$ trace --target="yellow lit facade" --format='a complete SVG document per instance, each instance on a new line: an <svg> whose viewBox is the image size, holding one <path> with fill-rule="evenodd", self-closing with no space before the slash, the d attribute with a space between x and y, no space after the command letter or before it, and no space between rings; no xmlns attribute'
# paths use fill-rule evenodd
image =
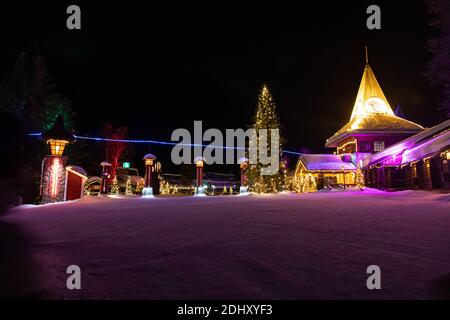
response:
<svg viewBox="0 0 450 320"><path fill-rule="evenodd" d="M356 175L354 170L347 170L343 169L339 170L308 170L303 163L299 160L294 176L296 178L312 176L317 184L319 180L319 175L323 175L324 179L325 185L333 186L338 185L356 185Z"/></svg>

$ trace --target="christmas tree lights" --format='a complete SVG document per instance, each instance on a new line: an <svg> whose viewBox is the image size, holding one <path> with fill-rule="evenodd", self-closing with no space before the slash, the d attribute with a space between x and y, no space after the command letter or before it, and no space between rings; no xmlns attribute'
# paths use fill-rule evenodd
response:
<svg viewBox="0 0 450 320"><path fill-rule="evenodd" d="M115 195L119 195L120 193L120 191L118 183L117 176L115 176L113 180L112 186L111 189L111 194Z"/></svg>
<svg viewBox="0 0 450 320"><path fill-rule="evenodd" d="M360 166L358 164L355 176L355 180L356 186L359 190L361 190L365 188L365 183L364 174Z"/></svg>
<svg viewBox="0 0 450 320"><path fill-rule="evenodd" d="M260 161L257 154L258 148L248 150L249 154L249 159L258 159L257 163L249 164L248 171L248 179L249 189L251 192L262 193L272 193L284 190L284 180L283 165L281 161L280 168L276 174L269 176L261 174L261 169L265 167ZM259 130L264 129L268 131L271 129L280 129L280 122L276 110L276 105L267 86L263 84L259 97L253 123L253 127L256 131L257 137L257 146L260 146L260 137ZM277 148L277 152L281 157L281 145L280 141L272 142L270 135L267 136L267 153L271 155L271 146L273 145Z"/></svg>
<svg viewBox="0 0 450 320"><path fill-rule="evenodd" d="M128 177L126 184L126 190L125 194L128 196L133 195L132 185L131 181L131 177Z"/></svg>

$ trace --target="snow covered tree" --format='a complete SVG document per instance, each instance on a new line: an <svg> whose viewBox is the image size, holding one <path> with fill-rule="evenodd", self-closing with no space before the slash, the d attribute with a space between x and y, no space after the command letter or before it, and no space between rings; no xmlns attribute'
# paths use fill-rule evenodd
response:
<svg viewBox="0 0 450 320"><path fill-rule="evenodd" d="M276 105L266 84L265 86L264 84L259 95L255 114L252 127L256 130L257 138L257 144L259 147L260 139L260 135L259 130L263 129L267 129L267 154L270 155L272 143L278 143L279 152L281 157L281 150L282 146L280 141L274 142L271 141L270 133L270 129L280 129L280 121L276 109ZM281 191L284 189L284 176L281 167L275 175L261 175L261 169L268 165L262 165L258 158L257 163L250 163L248 169L248 182L250 191L260 193L271 193ZM249 153L256 153L248 157L255 160L258 150L249 150Z"/></svg>
<svg viewBox="0 0 450 320"><path fill-rule="evenodd" d="M132 186L131 177L128 177L127 181L126 182L126 189L125 194L129 196L132 195L133 195L133 191Z"/></svg>
<svg viewBox="0 0 450 320"><path fill-rule="evenodd" d="M443 119L450 119L450 2L447 0L425 0L429 13L431 17L429 23L433 27L438 31L438 36L427 41L427 48L432 56L427 65L426 76L432 85L439 87L441 90L441 99L439 103L439 110L441 113Z"/></svg>

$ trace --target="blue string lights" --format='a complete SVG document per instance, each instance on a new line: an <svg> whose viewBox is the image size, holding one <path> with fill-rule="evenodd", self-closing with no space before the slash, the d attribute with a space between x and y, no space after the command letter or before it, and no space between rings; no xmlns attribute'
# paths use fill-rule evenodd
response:
<svg viewBox="0 0 450 320"><path fill-rule="evenodd" d="M74 135L75 139L82 140L86 140L102 142L111 142L134 143L148 144L165 145L177 145L195 147L200 147L219 148L223 149L244 150L249 148L236 147L219 146L200 144L186 144L175 142L162 141L152 140L126 139L116 139L97 137L82 136ZM300 155L302 154L294 151L283 150L283 153L287 154L296 155ZM43 134L40 133L31 133L27 136L39 137Z"/></svg>

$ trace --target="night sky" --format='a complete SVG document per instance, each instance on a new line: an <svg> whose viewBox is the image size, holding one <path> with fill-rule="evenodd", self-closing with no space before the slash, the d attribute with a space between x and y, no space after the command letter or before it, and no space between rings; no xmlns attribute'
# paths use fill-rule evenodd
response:
<svg viewBox="0 0 450 320"><path fill-rule="evenodd" d="M194 120L203 120L205 128L245 128L250 124L261 85L267 82L277 104L287 149L298 150L303 146L317 152L323 151L324 141L349 120L364 66L364 46L368 45L370 63L392 107L400 104L407 118L425 126L433 125L439 121L436 104L439 95L422 75L429 56L425 49L426 41L433 33L427 22L427 13L422 1L339 1L331 2L315 1L316 5L280 1L247 3L230 1L136 2L97 2L63 1L23 3L2 3L0 24L2 39L0 54L0 76L4 76L22 50L37 52L44 57L51 74L59 84L59 91L70 98L77 114L76 129L79 135L98 135L103 122L128 126L131 138L169 140L173 130L180 127L192 129ZM66 9L68 4L79 4L82 11L82 31L71 31L66 28ZM382 30L371 31L366 28L366 7L377 3L382 9Z"/></svg>

